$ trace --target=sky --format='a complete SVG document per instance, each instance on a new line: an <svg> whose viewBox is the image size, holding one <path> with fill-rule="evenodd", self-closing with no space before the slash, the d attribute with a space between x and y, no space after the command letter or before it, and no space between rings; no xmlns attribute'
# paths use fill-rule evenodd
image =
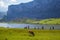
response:
<svg viewBox="0 0 60 40"><path fill-rule="evenodd" d="M16 5L22 3L26 3L34 0L0 0L0 12L6 12L8 10L8 6L11 5Z"/></svg>

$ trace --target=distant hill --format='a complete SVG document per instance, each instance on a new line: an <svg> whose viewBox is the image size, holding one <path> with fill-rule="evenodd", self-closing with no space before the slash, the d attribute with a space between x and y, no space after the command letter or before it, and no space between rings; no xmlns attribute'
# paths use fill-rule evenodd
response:
<svg viewBox="0 0 60 40"><path fill-rule="evenodd" d="M2 13L0 11L0 20L2 17Z"/></svg>
<svg viewBox="0 0 60 40"><path fill-rule="evenodd" d="M4 14L0 20L0 22L7 22L7 16L5 15Z"/></svg>
<svg viewBox="0 0 60 40"><path fill-rule="evenodd" d="M0 12L0 19L2 19L4 15L4 12Z"/></svg>
<svg viewBox="0 0 60 40"><path fill-rule="evenodd" d="M7 20L10 21L8 20L13 20L17 18L20 18L18 19L23 18L30 18L34 19L34 18L38 19L42 19L55 18L60 18L60 0L34 0L34 1L27 3L22 3L18 5L10 5L8 9L7 16Z"/></svg>

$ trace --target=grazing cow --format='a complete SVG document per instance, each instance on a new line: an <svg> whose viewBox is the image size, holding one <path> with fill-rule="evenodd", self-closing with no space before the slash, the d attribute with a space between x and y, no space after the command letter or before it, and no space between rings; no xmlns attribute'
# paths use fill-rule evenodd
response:
<svg viewBox="0 0 60 40"><path fill-rule="evenodd" d="M28 28L29 30L29 25Z"/></svg>
<svg viewBox="0 0 60 40"><path fill-rule="evenodd" d="M34 32L31 30L27 31L29 32L30 36L35 36Z"/></svg>

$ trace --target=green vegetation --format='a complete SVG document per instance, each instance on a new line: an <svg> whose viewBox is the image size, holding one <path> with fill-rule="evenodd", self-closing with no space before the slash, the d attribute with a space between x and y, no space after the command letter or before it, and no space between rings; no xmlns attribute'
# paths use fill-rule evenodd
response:
<svg viewBox="0 0 60 40"><path fill-rule="evenodd" d="M40 20L36 19L18 19L12 20L6 23L18 23L21 24L19 23L23 24L21 23L29 24L60 24L60 18L51 18L47 19L40 19L42 20L38 19Z"/></svg>
<svg viewBox="0 0 60 40"><path fill-rule="evenodd" d="M32 22L36 22L38 20L34 19L14 19L16 20L12 20L7 23L20 23L23 24L21 23L30 24L35 24Z"/></svg>
<svg viewBox="0 0 60 40"><path fill-rule="evenodd" d="M35 24L60 24L60 18L49 18L51 19L47 19L37 20L28 19L23 22L23 23L26 22L24 23Z"/></svg>
<svg viewBox="0 0 60 40"><path fill-rule="evenodd" d="M33 36L29 36L28 29L24 29L12 28L0 28L0 40L60 40L60 30L34 30L33 28L33 31L35 34L34 38Z"/></svg>
<svg viewBox="0 0 60 40"><path fill-rule="evenodd" d="M49 19L42 20L38 23L43 24L60 24L60 18L53 18Z"/></svg>

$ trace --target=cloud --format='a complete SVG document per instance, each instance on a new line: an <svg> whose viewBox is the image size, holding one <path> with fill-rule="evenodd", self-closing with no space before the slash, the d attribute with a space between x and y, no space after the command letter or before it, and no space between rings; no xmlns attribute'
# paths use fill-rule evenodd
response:
<svg viewBox="0 0 60 40"><path fill-rule="evenodd" d="M5 10L6 11L8 9L5 9L9 6L3 1L0 1L0 11L4 11Z"/></svg>
<svg viewBox="0 0 60 40"><path fill-rule="evenodd" d="M9 5L15 5L21 3L17 0L9 0Z"/></svg>
<svg viewBox="0 0 60 40"><path fill-rule="evenodd" d="M0 1L0 6L3 7L5 6L5 3L2 1Z"/></svg>
<svg viewBox="0 0 60 40"><path fill-rule="evenodd" d="M8 6L11 5L16 5L22 3L24 3L32 1L33 0L0 0L0 11L8 11Z"/></svg>
<svg viewBox="0 0 60 40"><path fill-rule="evenodd" d="M17 0L9 0L14 3L15 2L17 2Z"/></svg>
<svg viewBox="0 0 60 40"><path fill-rule="evenodd" d="M8 6L4 1L0 1L0 7L6 8Z"/></svg>

